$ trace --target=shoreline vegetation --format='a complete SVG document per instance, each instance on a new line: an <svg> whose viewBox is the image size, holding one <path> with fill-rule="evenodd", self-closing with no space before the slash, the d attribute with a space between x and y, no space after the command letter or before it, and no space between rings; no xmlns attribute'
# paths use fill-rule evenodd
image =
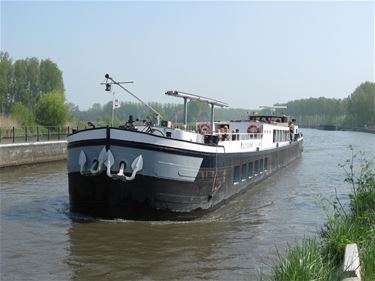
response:
<svg viewBox="0 0 375 281"><path fill-rule="evenodd" d="M340 281L351 276L346 276L343 270L343 260L346 245L354 243L358 244L362 281L375 281L375 180L374 159L370 160L366 159L364 153L359 153L355 154L351 146L352 158L339 166L343 168L346 173L346 177L344 182L350 185L352 189L348 199L348 204L343 204L337 196L332 200L327 200L329 206L324 206L328 217L328 221L322 228L317 237L305 238L301 242L294 246L288 245L285 254L276 253L276 260L269 275L261 273L259 279L261 281L266 281L270 280L279 281L309 281L313 280L326 281Z"/></svg>

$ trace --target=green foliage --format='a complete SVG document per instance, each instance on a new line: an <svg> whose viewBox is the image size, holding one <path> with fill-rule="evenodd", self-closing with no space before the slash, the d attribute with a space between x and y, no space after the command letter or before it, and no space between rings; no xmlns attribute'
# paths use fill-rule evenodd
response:
<svg viewBox="0 0 375 281"><path fill-rule="evenodd" d="M111 118L112 110L112 102L108 102L102 106L99 104L94 104L88 111L79 111L77 107L72 104L70 104L71 111L75 119L89 121L101 121L105 119ZM150 110L141 104L133 102L121 102L120 107L115 110L115 118L122 120L122 124L128 120L129 115L133 115L134 119L138 118L140 120L154 117ZM183 123L183 105L179 104L165 103L167 104L155 103L150 103L151 106L161 113L163 117L162 120L168 120L177 123ZM188 122L205 121L210 121L210 108L204 104L198 105L195 103L188 103ZM225 109L217 108L215 111L215 120L229 120L241 118L246 118L248 112L252 112L251 110L237 109Z"/></svg>
<svg viewBox="0 0 375 281"><path fill-rule="evenodd" d="M331 99L322 97L297 100L286 103L287 110L278 110L277 114L285 114L293 116L297 118L299 124L309 127L317 127L322 124L325 125L334 125L346 129L351 129L364 128L365 124L375 126L375 83L366 82L360 85L351 96L343 100L337 99ZM126 121L130 115L141 120L145 119L150 115L148 109L139 103L129 102L122 102L120 108L116 109L115 113L116 117L120 120ZM74 111L74 117L79 120L96 121L102 120L111 116L112 108L112 102L109 102L103 106L96 104L86 112L82 111ZM158 109L162 114L164 120L169 120L176 123L182 123L184 119L183 112L183 104L170 104L150 103L150 105ZM210 120L210 107L206 104L193 101L188 102L188 122L205 121ZM215 108L215 120L227 120L246 119L249 114L255 112L254 110L226 108Z"/></svg>
<svg viewBox="0 0 375 281"><path fill-rule="evenodd" d="M367 281L375 281L375 181L374 162L365 159L363 153L356 154L352 153L352 159L340 166L346 171L347 176L344 181L348 183L354 188L349 196L350 208L349 210L341 203L337 196L333 201L329 201L333 209L333 213L329 216L328 221L321 233L321 239L318 241L314 239L304 239L302 243L293 247L288 247L286 255L282 256L277 252L278 258L272 272L272 280L280 281L307 280L305 281L316 280L341 280L343 276L342 267L342 262L346 245L354 242L358 245L361 264L361 272L362 280ZM267 280L266 276L261 276L261 280Z"/></svg>
<svg viewBox="0 0 375 281"><path fill-rule="evenodd" d="M360 85L346 100L346 109L348 114L347 121L355 126L361 126L369 124L375 125L375 83L365 82Z"/></svg>
<svg viewBox="0 0 375 281"><path fill-rule="evenodd" d="M0 52L0 107L0 112L3 113L7 110L5 109L10 109L10 102L9 97L11 90L11 81L13 74L12 60L7 52Z"/></svg>
<svg viewBox="0 0 375 281"><path fill-rule="evenodd" d="M363 241L363 245L359 253L361 261L362 261L361 266L361 275L363 276L363 280L365 280L370 281L375 280L375 271L374 267L375 263L375 228L373 227L367 234L367 238Z"/></svg>
<svg viewBox="0 0 375 281"><path fill-rule="evenodd" d="M337 197L333 202L333 214L329 219L328 223L322 231L322 238L324 243L323 254L332 256L337 264L341 262L343 257L343 253L346 244L355 243L358 245L360 258L363 269L362 274L363 280L375 280L375 269L373 266L375 263L375 253L373 244L375 240L375 182L374 161L365 159L364 153L353 154L351 159L346 161L346 163L340 166L344 169L347 175L345 181L352 186L352 192L349 196L350 202L350 211L346 210Z"/></svg>
<svg viewBox="0 0 375 281"><path fill-rule="evenodd" d="M343 100L337 99L330 99L322 97L297 100L286 103L288 114L296 117L300 124L310 127L316 127L322 124L327 125L336 125L345 128L362 128L366 125L371 125L375 126L375 83L365 82L360 85L349 97Z"/></svg>
<svg viewBox="0 0 375 281"><path fill-rule="evenodd" d="M309 127L315 127L321 124L326 124L337 125L339 121L345 113L344 112L344 107L342 101L337 99L332 99L322 97L318 98L313 98L297 100L286 103L287 109L286 113L289 115L295 116L299 122L299 123Z"/></svg>
<svg viewBox="0 0 375 281"><path fill-rule="evenodd" d="M18 120L22 125L23 126L31 126L35 124L35 118L34 114L30 111L28 107L27 107L21 103L18 102L18 103L13 104L12 108L11 106L11 116Z"/></svg>
<svg viewBox="0 0 375 281"><path fill-rule="evenodd" d="M302 243L293 247L289 246L285 257L281 255L277 251L277 262L272 271L272 280L283 281L300 281L323 280L329 281L340 280L336 274L335 265L332 260L321 255L321 243L315 239L311 238L307 238L302 241ZM262 280L266 279L262 276Z"/></svg>
<svg viewBox="0 0 375 281"><path fill-rule="evenodd" d="M47 94L41 97L37 105L36 112L37 120L39 124L47 126L59 126L64 124L68 120L69 116L69 112L67 107L64 102L64 97L60 92L55 91Z"/></svg>
<svg viewBox="0 0 375 281"><path fill-rule="evenodd" d="M41 92L46 93L52 92L53 91L57 91L63 93L64 91L64 87L62 75L62 72L59 70L57 65L49 59L45 59L47 60L41 60L40 65L40 88Z"/></svg>
<svg viewBox="0 0 375 281"><path fill-rule="evenodd" d="M193 122L204 120L209 120L210 118L210 108L208 104L199 102L197 101L190 101L188 104L188 121Z"/></svg>
<svg viewBox="0 0 375 281"><path fill-rule="evenodd" d="M7 114L10 112L13 103L20 103L26 106L35 114L36 106L41 97L52 91L57 91L63 94L64 89L62 73L58 68L56 64L49 59L39 61L37 58L29 58L16 60L14 63L7 52L0 52L0 112Z"/></svg>
<svg viewBox="0 0 375 281"><path fill-rule="evenodd" d="M39 100L41 92L40 93L39 78L39 63L38 59L34 58L27 58L23 60L18 60L13 64L14 71L13 69L14 76L12 82L12 90L10 93L10 98L16 102L20 102L29 107L33 111L38 100Z"/></svg>

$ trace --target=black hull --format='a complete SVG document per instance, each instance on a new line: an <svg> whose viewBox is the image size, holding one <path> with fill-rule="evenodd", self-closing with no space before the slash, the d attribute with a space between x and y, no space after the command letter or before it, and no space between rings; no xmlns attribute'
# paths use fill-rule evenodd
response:
<svg viewBox="0 0 375 281"><path fill-rule="evenodd" d="M156 209L153 203L157 194L158 187L162 187L164 193L170 194L174 194L176 199L196 197L191 193L190 197L184 189L190 190L190 183L186 184L180 182L156 179L158 178L145 177L135 182L129 182L115 181L109 178L105 174L95 177L86 177L82 176L78 173L71 173L69 177L70 211L88 215L95 217L106 218L110 219L117 218L135 220L191 220L203 215L208 211L199 208L191 212L177 212L167 208L163 209ZM176 205L181 206L192 203L187 202L181 202ZM178 210L178 206L174 207ZM161 199L159 197L159 204Z"/></svg>
<svg viewBox="0 0 375 281"><path fill-rule="evenodd" d="M287 165L301 155L302 147L302 140L286 146L266 151L261 151L243 154L235 153L218 154L213 156L205 156L203 163L194 182L186 182L141 175L137 175L136 180L124 182L120 180L113 180L104 173L98 176L83 176L78 172L69 172L70 211L100 218L118 218L136 220L192 220L212 211L236 196L248 190L258 182L266 178L279 169ZM250 177L247 175L236 180L236 174L243 166L262 160L262 168Z"/></svg>

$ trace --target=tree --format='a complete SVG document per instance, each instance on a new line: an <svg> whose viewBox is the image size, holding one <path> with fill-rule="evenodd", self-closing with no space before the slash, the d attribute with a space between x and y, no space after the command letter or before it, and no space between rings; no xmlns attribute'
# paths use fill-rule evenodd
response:
<svg viewBox="0 0 375 281"><path fill-rule="evenodd" d="M28 104L29 108L33 111L42 94L40 87L40 64L38 59L36 58L28 58L25 60L26 64L26 75L27 85L26 83L27 94L25 103Z"/></svg>
<svg viewBox="0 0 375 281"><path fill-rule="evenodd" d="M13 69L12 60L7 52L0 52L0 113L8 113L11 103L10 99L10 95L12 84Z"/></svg>
<svg viewBox="0 0 375 281"><path fill-rule="evenodd" d="M17 102L18 103L13 104L10 110L11 116L13 117L23 125L21 126L30 126L35 124L35 117L31 110L27 107L21 103Z"/></svg>
<svg viewBox="0 0 375 281"><path fill-rule="evenodd" d="M356 126L362 127L365 125L371 124L371 125L375 124L375 83L365 82L360 85L348 98L346 101L346 105L348 114L347 122L353 122L353 125Z"/></svg>
<svg viewBox="0 0 375 281"><path fill-rule="evenodd" d="M64 98L63 94L57 91L53 91L55 92L48 93L41 97L37 104L36 111L36 115L38 123L42 125L49 126L61 126L67 121L69 116L69 112L67 107L64 102Z"/></svg>
<svg viewBox="0 0 375 281"><path fill-rule="evenodd" d="M40 88L40 82L39 75L40 77L39 64L39 60L36 58L27 58L15 61L14 66L14 70L13 85L11 93L11 98L13 102L20 102L28 107L33 111L37 102L42 94Z"/></svg>
<svg viewBox="0 0 375 281"><path fill-rule="evenodd" d="M194 122L198 120L208 120L210 115L210 109L208 104L199 102L197 101L190 101L188 104L188 116L189 114L188 121L190 122Z"/></svg>
<svg viewBox="0 0 375 281"><path fill-rule="evenodd" d="M63 94L64 92L64 87L62 73L58 68L56 64L49 59L40 61L36 57L16 60L14 63L7 52L0 52L0 113L9 113L11 108L12 104L19 102L25 105L33 112L34 112L37 103L42 96L50 92L57 91Z"/></svg>
<svg viewBox="0 0 375 281"><path fill-rule="evenodd" d="M44 93L49 93L53 91L57 91L61 93L65 92L64 91L64 86L63 82L62 73L59 69L56 64L49 59L45 59L47 60L42 60L40 63L40 82L41 92Z"/></svg>

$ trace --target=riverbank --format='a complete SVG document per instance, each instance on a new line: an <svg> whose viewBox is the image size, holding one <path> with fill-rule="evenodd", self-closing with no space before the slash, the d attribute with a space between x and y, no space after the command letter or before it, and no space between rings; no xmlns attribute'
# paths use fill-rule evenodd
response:
<svg viewBox="0 0 375 281"><path fill-rule="evenodd" d="M375 134L375 129L371 128L361 127L354 127L356 128L350 127L345 127L337 125L322 125L312 126L304 125L300 125L300 128L304 128L315 129L333 131L344 131L361 132L373 134Z"/></svg>
<svg viewBox="0 0 375 281"><path fill-rule="evenodd" d="M0 168L5 167L16 166L20 165L31 164L54 161L67 159L67 140L61 141L32 142L19 143L3 144L0 145Z"/></svg>
<svg viewBox="0 0 375 281"><path fill-rule="evenodd" d="M355 276L348 276L343 267L343 262L346 245L354 243L358 244L362 281L371 281L375 280L375 191L375 178L374 163L364 159L361 153L358 166L358 172L355 172L356 166L355 159L358 157L354 154L352 160L348 160L342 167L346 172L347 176L344 181L352 186L352 192L349 196L349 204L346 208L343 203L337 197L329 204L332 210L327 222L322 229L319 237L309 238L304 239L301 243L296 246L288 248L284 257L277 252L277 259L276 263L273 267L271 277L261 276L261 280L289 281L298 280L322 280L333 281Z"/></svg>

